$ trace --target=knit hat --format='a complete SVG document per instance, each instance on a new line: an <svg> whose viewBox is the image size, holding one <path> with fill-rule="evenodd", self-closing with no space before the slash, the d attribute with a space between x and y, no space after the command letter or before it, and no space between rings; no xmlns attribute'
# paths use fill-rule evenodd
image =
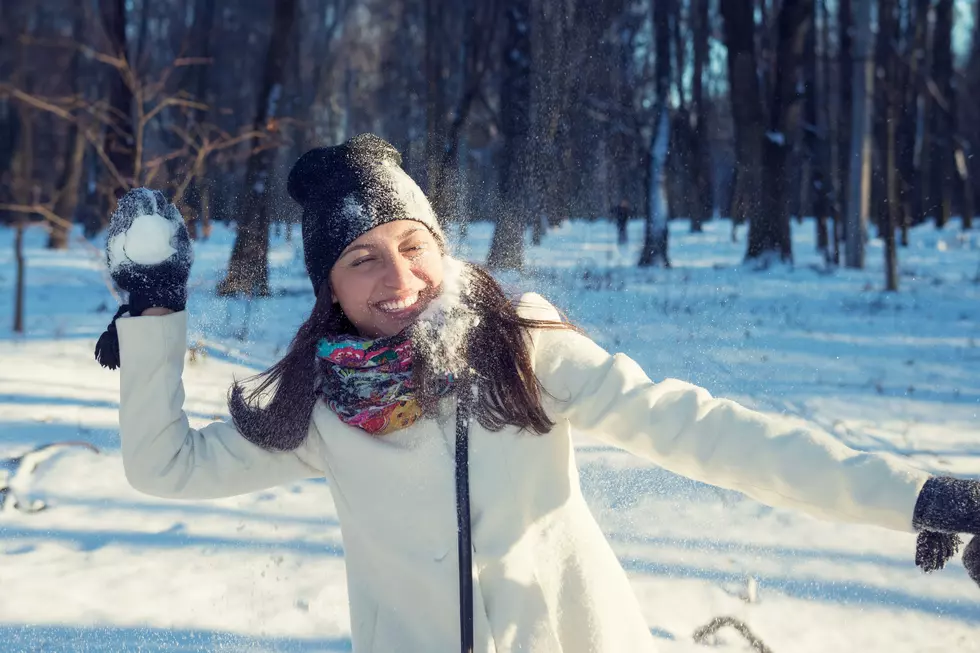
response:
<svg viewBox="0 0 980 653"><path fill-rule="evenodd" d="M303 207L302 230L305 263L315 294L329 277L331 269L346 247L359 237L377 226L397 220L413 220L425 225L441 245L445 243L445 238L430 204L422 191L401 167L401 156L391 144L372 134L361 134L340 145L312 149L301 156L290 172L287 185L288 193Z"/></svg>

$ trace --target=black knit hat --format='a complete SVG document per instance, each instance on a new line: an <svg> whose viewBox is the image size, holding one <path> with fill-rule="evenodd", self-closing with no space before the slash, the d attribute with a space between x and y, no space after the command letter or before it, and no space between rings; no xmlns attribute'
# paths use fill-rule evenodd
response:
<svg viewBox="0 0 980 653"><path fill-rule="evenodd" d="M391 144L372 134L361 134L340 145L313 149L301 156L290 172L287 185L288 193L303 207L302 230L305 262L315 293L329 277L330 271L344 249L363 234L380 225L397 220L414 220L426 226L440 244L444 244L445 238L430 204L422 191L401 167L401 156Z"/></svg>

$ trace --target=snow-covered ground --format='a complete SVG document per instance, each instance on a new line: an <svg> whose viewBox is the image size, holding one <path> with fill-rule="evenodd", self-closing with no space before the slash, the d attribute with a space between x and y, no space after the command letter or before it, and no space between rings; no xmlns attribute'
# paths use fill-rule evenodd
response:
<svg viewBox="0 0 980 653"><path fill-rule="evenodd" d="M75 241L69 252L48 252L39 229L28 232L27 336L10 335L14 267L11 231L0 229L0 460L53 441L85 440L101 449L67 448L11 482L22 502L44 501L50 508L30 515L8 506L0 515L0 652L39 651L350 651L342 545L334 506L325 482L312 480L222 501L179 502L154 499L129 488L122 473L117 434L118 374L98 367L92 349L115 308L96 251ZM549 233L542 246L527 251L532 273L506 283L543 292L602 344L635 357L653 378L680 377L761 410L785 412L816 423L853 447L899 455L931 471L980 477L980 231L915 229L910 249L900 251L902 293L883 295L880 242L869 245L869 270L823 273L813 250L813 224L794 225L796 270L749 271L741 265L745 233L733 245L728 222L715 221L700 235L687 234L687 223L671 224L672 270L639 270L633 267L643 225L632 223L630 251L618 250L610 223L573 222ZM958 560L944 571L926 577L913 566L914 536L870 527L825 523L674 476L628 455L581 439L577 455L590 504L632 579L654 634L665 652L709 650L692 642L693 631L719 615L739 617L776 653L980 651L980 589L970 581ZM299 239L274 238L271 259L276 297L251 304L213 296L234 235L219 227L209 242L197 244L190 299L192 340L201 345L185 373L188 412L196 425L226 415L224 400L231 378L248 375L276 360L313 303L303 268ZM460 246L465 255L482 261L491 235L490 225L474 225ZM727 628L711 643L724 652L749 650L742 638Z"/></svg>

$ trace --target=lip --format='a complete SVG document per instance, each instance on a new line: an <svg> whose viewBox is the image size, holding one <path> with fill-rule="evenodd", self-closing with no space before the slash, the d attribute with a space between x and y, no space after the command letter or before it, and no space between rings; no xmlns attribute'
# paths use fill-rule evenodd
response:
<svg viewBox="0 0 980 653"><path fill-rule="evenodd" d="M412 305L400 310L395 311L385 310L380 307L380 304L391 302L399 301L410 298L413 295L408 295L403 297L386 299L382 301L374 303L374 308L386 317L401 321L413 318L422 312L428 304L428 294L424 291L418 292L418 300Z"/></svg>

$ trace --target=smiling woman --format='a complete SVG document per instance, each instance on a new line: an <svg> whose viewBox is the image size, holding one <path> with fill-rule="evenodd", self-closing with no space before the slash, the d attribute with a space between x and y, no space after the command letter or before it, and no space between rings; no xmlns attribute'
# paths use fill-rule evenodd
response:
<svg viewBox="0 0 980 653"><path fill-rule="evenodd" d="M186 348L185 292L190 253L151 266L122 260L112 275L130 294L130 317L119 320L121 450L128 480L140 491L166 497L198 499L237 495L315 475L328 478L343 534L353 646L358 653L429 652L648 653L655 650L651 630L621 566L590 511L580 486L572 438L573 429L629 451L675 473L744 494L772 506L796 509L817 517L920 532L916 560L924 569L939 569L958 548L957 532L980 533L980 482L933 477L894 458L854 451L819 430L752 411L674 378L655 383L626 355L610 354L565 321L552 305L533 292L514 299L481 267L452 259L433 211L414 182L401 169L398 151L376 136L362 135L338 146L313 150L300 158L289 176L289 192L303 207L303 254L317 300L282 360L247 384L234 384L228 404L233 420L189 429L181 379ZM184 223L155 197L142 194L124 200L112 223L128 237L135 216L154 206L175 221L174 249L186 251ZM974 539L963 560L980 580L980 539ZM145 306L174 311L157 317Z"/></svg>
<svg viewBox="0 0 980 653"><path fill-rule="evenodd" d="M443 276L440 246L432 232L412 221L400 220L379 226L357 239L344 250L331 272L329 285L335 300L360 334L371 337L392 336L409 326L426 307L442 284Z"/></svg>

